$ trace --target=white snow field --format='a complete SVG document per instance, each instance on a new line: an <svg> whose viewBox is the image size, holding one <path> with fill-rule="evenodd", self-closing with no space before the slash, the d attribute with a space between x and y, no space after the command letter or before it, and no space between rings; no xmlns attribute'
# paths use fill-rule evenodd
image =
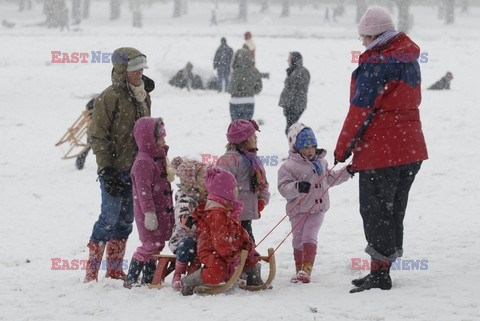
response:
<svg viewBox="0 0 480 321"><path fill-rule="evenodd" d="M286 74L288 52L295 50L303 54L305 66L311 71L309 103L301 121L314 129L320 145L329 151L327 158L333 167L333 150L349 105L349 81L356 64L351 63L351 51L363 50L354 24L355 7L348 2L345 15L333 23L323 22L325 3L314 9L309 5L292 7L290 18L280 18L280 5L273 4L268 14L259 14L259 4L250 4L248 24L229 20L213 28L208 25L213 2L190 2L188 16L172 19L172 3L156 2L144 11L143 29L131 28L131 16L125 3L121 18L114 22L108 21L108 1L92 1L90 18L70 32L36 27L35 23L43 21L40 4L35 1L33 10L20 13L15 3L0 1L0 18L17 23L14 28L0 28L0 236L0 320L290 320L480 320L479 274L476 256L480 249L480 200L478 196L480 148L478 72L480 68L480 7L473 7L464 15L457 8L455 24L448 26L436 18L436 8L414 5L411 9L415 23L410 35L428 55L428 62L421 64L424 89L450 70L454 76L451 91L424 91L420 110L430 158L423 165L412 188L405 223L404 260L428 260L426 269L391 271L394 285L391 291L372 290L357 294L349 294L351 279L369 272L352 270L352 258L367 259L362 223L358 210L358 177L330 190L331 206L319 235L318 253L311 284L290 284L294 269L290 237L277 251L277 275L271 290L256 293L235 289L219 295L184 297L170 287L159 290L145 288L123 289L121 281L107 280L101 271L98 283L83 284L84 270L52 270L52 259L85 260L88 256L86 245L100 209L100 196L94 156L90 153L84 171L76 170L73 160L62 160L62 149L53 146L79 115L92 94L100 92L110 84L111 63L52 63L51 51L74 52L99 51L109 53L121 46L134 46L147 55L150 67L144 73L156 81L156 88L152 95L152 115L165 117L171 156L189 156L201 160L201 154L221 155L224 151L226 129L230 119L228 109L229 95L224 93L178 90L167 85L168 78L190 60L202 76L213 75L212 59L223 35L235 50L243 44L243 32L251 30L257 45L257 67L263 72L270 72L271 78L264 81L264 90L256 99L255 118L265 121L258 136L260 155L286 157L288 148L284 134L285 118L277 104ZM276 189L278 165L266 167L272 197L260 220L254 222L254 232L258 241L285 215L285 202ZM259 248L262 254L269 247L276 247L291 229L285 220ZM234 18L238 12L237 4L221 2L217 13L219 20ZM128 244L126 259L130 259L139 242L135 227Z"/></svg>

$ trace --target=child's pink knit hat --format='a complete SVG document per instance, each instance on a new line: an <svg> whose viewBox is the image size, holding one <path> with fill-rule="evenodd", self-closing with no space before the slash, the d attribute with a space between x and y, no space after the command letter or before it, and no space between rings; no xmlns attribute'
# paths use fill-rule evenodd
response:
<svg viewBox="0 0 480 321"><path fill-rule="evenodd" d="M383 33L387 31L395 31L395 27L391 17L389 13L385 9L375 6L368 9L364 14L360 20L358 27L358 31L360 35L375 36Z"/></svg>
<svg viewBox="0 0 480 321"><path fill-rule="evenodd" d="M237 119L232 122L229 126L226 134L228 142L236 144L239 144L247 140L256 132L254 131L260 131L258 126L254 120Z"/></svg>
<svg viewBox="0 0 480 321"><path fill-rule="evenodd" d="M221 197L228 200L232 202L236 201L236 198L234 194L234 190L237 184L236 180L233 174L217 166L209 166L206 170L205 186L206 186L209 195L213 195Z"/></svg>

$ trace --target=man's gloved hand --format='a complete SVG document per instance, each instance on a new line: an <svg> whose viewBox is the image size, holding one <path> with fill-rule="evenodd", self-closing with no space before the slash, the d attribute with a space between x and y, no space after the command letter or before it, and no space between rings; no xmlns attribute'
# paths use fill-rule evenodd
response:
<svg viewBox="0 0 480 321"><path fill-rule="evenodd" d="M345 159L339 159L339 155L337 154L340 154L336 151L334 151L334 165L336 165L336 164L345 162Z"/></svg>
<svg viewBox="0 0 480 321"><path fill-rule="evenodd" d="M146 229L150 231L153 231L157 229L158 225L157 217L155 213L153 212L146 212L145 215L144 224Z"/></svg>
<svg viewBox="0 0 480 321"><path fill-rule="evenodd" d="M308 193L311 187L311 183L310 183L306 181L301 181L296 183L297 185L297 190L301 193Z"/></svg>
<svg viewBox="0 0 480 321"><path fill-rule="evenodd" d="M346 168L347 172L351 175L352 179L354 176L357 172L357 171L352 169L352 165L348 165Z"/></svg>
<svg viewBox="0 0 480 321"><path fill-rule="evenodd" d="M118 172L112 167L106 167L101 171L99 175L103 177L105 190L110 196L117 197L124 196L126 190L126 186L119 176Z"/></svg>

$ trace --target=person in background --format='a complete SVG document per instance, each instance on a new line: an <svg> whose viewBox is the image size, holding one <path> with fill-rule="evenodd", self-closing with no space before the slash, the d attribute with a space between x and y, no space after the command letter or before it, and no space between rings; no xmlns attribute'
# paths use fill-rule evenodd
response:
<svg viewBox="0 0 480 321"><path fill-rule="evenodd" d="M231 69L231 65L233 56L233 49L227 45L226 37L221 38L221 45L217 50L215 54L213 65L215 70L217 70L218 80L218 92L226 91L228 86Z"/></svg>
<svg viewBox="0 0 480 321"><path fill-rule="evenodd" d="M247 31L244 35L244 40L245 40L244 44L242 48L248 51L251 55L255 65L256 51L256 46L253 40L252 33L249 31Z"/></svg>
<svg viewBox="0 0 480 321"><path fill-rule="evenodd" d="M252 56L245 49L239 49L234 55L232 67L233 67L233 71L227 90L231 94L230 105L230 110L231 120L233 121L237 119L245 119L249 120L253 117L255 105L255 100L254 96L259 94L262 90L263 86L261 76L257 68L255 68Z"/></svg>
<svg viewBox="0 0 480 321"><path fill-rule="evenodd" d="M300 119L307 106L307 102L310 79L310 73L303 65L303 56L298 52L289 52L288 59L289 68L286 70L287 76L283 90L280 97L279 106L283 108L283 112L286 118L286 124L287 122L285 133L287 134L289 128Z"/></svg>
<svg viewBox="0 0 480 321"><path fill-rule="evenodd" d="M450 83L452 79L453 81L453 75L451 72L447 72L445 76L443 76L440 80L436 82L427 89L432 90L441 90L445 89L449 90L450 88Z"/></svg>

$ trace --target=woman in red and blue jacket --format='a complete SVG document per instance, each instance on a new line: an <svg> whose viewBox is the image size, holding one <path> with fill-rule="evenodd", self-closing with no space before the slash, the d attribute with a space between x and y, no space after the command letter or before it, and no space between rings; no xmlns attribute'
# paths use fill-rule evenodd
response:
<svg viewBox="0 0 480 321"><path fill-rule="evenodd" d="M359 172L360 208L367 244L366 251L372 258L372 267L370 275L352 282L356 287L352 293L374 288L390 289L392 285L389 273L391 262L403 254L403 222L410 188L423 160L429 159L420 121L419 106L421 102L421 75L418 60L421 50L406 34L397 32L387 11L379 7L371 7L362 17L358 29L366 50L359 58L359 66L353 73L351 83L350 107L337 142L335 153L335 162L345 162L353 152L352 169Z"/></svg>

